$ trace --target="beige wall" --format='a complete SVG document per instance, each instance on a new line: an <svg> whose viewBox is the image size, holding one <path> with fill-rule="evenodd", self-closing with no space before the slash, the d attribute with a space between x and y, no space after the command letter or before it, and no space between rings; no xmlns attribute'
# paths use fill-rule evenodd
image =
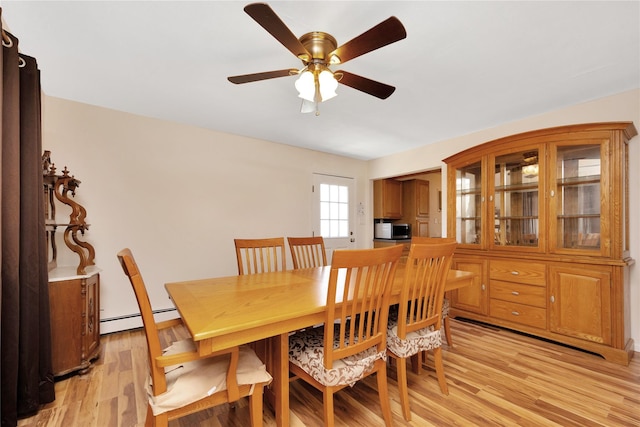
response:
<svg viewBox="0 0 640 427"><path fill-rule="evenodd" d="M96 263L101 269L101 319L109 319L138 312L132 291L116 259L116 252L127 245L133 250L148 287L154 309L172 308L162 284L171 281L237 274L233 239L237 237L264 237L309 235L312 229L310 212L312 172L356 178L356 202L369 207L367 162L166 122L46 96L43 103L43 147L52 151L52 159L60 171L66 165L81 182L75 199L87 208L87 221L91 226L85 237L96 249ZM77 257L59 242L60 265L77 263ZM136 318L133 325L128 322L103 322L101 332L140 325ZM365 220L357 222L356 236L367 236L372 221L365 209ZM357 247L368 247L370 239L356 241Z"/></svg>
<svg viewBox="0 0 640 427"><path fill-rule="evenodd" d="M633 90L613 96L543 114L452 139L379 159L370 162L369 177L375 179L396 176L442 167L443 176L446 176L446 165L438 161L467 148L501 137L532 130L564 125L595 122L618 121L632 121L640 132L640 90ZM640 184L640 137L636 136L630 143L630 231L631 237L630 248L631 256L640 262ZM640 270L637 264L630 267L631 293L629 297L631 301L631 335L635 342L635 351L640 351ZM444 233L446 233L446 215L443 214L442 220ZM442 181L442 193L446 195L446 182Z"/></svg>
<svg viewBox="0 0 640 427"><path fill-rule="evenodd" d="M85 238L95 246L97 264L102 268L101 319L108 319L137 312L132 292L114 256L121 247L130 246L136 255L156 309L172 307L162 286L166 282L181 279L236 274L233 237L302 235L310 232L311 181L313 172L354 177L356 184L356 201L366 206L364 218L357 222L356 239L358 247L369 247L372 238L371 215L372 179L403 175L442 167L445 174L445 165L438 161L466 148L500 137L535 129L577 123L632 120L640 129L640 89L574 106L367 162L152 119L45 96L43 103L43 146L50 151L58 169L66 165L82 183L75 198L87 208L90 229ZM640 258L640 185L631 185L631 256ZM640 352L640 274L637 266L631 266L632 335ZM640 138L636 136L630 145L630 182L639 183ZM102 332L139 325L134 321L102 323ZM74 255L62 247L60 254L63 263L75 263ZM446 183L442 181L442 193L446 194ZM443 211L442 222L447 220Z"/></svg>

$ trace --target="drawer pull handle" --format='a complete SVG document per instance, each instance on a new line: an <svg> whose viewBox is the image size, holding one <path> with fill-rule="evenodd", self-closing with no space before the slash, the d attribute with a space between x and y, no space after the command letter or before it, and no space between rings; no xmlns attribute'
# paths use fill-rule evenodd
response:
<svg viewBox="0 0 640 427"><path fill-rule="evenodd" d="M519 316L519 312L515 311L512 311L511 314L515 316Z"/></svg>
<svg viewBox="0 0 640 427"><path fill-rule="evenodd" d="M519 275L519 272L517 271L511 271L511 274L514 275Z"/></svg>
<svg viewBox="0 0 640 427"><path fill-rule="evenodd" d="M512 291L512 293L511 291L512 295L517 296L519 295L519 292L517 291Z"/></svg>

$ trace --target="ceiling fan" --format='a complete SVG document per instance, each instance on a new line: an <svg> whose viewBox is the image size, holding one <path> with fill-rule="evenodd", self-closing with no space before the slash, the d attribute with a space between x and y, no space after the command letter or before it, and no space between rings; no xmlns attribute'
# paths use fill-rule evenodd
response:
<svg viewBox="0 0 640 427"><path fill-rule="evenodd" d="M293 68L227 77L230 82L238 84L288 76L299 75L295 85L303 102L301 112L315 111L318 115L318 104L336 96L335 90L340 83L381 99L386 99L395 91L395 87L341 70L333 72L329 67L340 64L377 49L405 38L406 30L400 21L393 16L338 47L336 39L328 33L317 31L306 33L298 39L266 3L254 3L246 6L243 10L301 61L304 66L300 69Z"/></svg>

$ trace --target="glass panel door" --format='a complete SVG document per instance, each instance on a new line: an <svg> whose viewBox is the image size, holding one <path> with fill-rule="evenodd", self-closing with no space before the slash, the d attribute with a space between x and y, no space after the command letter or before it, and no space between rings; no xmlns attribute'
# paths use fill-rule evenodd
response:
<svg viewBox="0 0 640 427"><path fill-rule="evenodd" d="M554 181L555 185L552 189L552 196L555 200L555 249L570 249L596 251L601 252L601 234L602 230L601 217L602 205L609 197L601 191L602 164L601 159L601 143L581 143L569 145L557 145L555 152L555 171Z"/></svg>
<svg viewBox="0 0 640 427"><path fill-rule="evenodd" d="M483 214L482 209L482 171L481 162L477 162L470 165L456 169L456 238L459 244L463 244L480 245L482 240L482 223L481 219Z"/></svg>
<svg viewBox="0 0 640 427"><path fill-rule="evenodd" d="M320 235L324 238L327 261L330 263L334 249L352 249L355 245L355 239L353 231L355 222L355 186L353 178L340 177L320 174L313 174L313 186L312 211L313 227L312 236Z"/></svg>
<svg viewBox="0 0 640 427"><path fill-rule="evenodd" d="M540 217L539 185L540 157L541 150L537 147L528 150L505 154L494 157L493 165L494 173L490 200L491 204L493 221L492 247L540 247L539 241Z"/></svg>

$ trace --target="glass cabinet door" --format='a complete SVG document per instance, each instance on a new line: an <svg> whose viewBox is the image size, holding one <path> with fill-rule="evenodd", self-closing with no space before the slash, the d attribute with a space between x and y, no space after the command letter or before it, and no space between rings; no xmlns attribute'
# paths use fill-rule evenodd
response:
<svg viewBox="0 0 640 427"><path fill-rule="evenodd" d="M604 228L602 222L602 207L608 203L609 195L606 191L602 191L601 178L604 166L601 153L604 144L600 141L577 141L570 144L556 144L552 152L550 202L552 214L556 222L551 224L551 249L556 251L569 250L594 251L601 253Z"/></svg>
<svg viewBox="0 0 640 427"><path fill-rule="evenodd" d="M538 147L532 147L526 150L499 155L492 157L493 175L490 189L489 206L493 227L490 246L494 248L507 247L525 247L540 248L544 246L540 244L540 213L542 201L539 197L540 178L538 173L543 170L540 166L541 154L543 150Z"/></svg>
<svg viewBox="0 0 640 427"><path fill-rule="evenodd" d="M455 220L456 238L459 244L480 245L482 236L482 200L482 171L481 162L477 162L455 170L456 176L456 193L455 197L456 205L456 216Z"/></svg>

